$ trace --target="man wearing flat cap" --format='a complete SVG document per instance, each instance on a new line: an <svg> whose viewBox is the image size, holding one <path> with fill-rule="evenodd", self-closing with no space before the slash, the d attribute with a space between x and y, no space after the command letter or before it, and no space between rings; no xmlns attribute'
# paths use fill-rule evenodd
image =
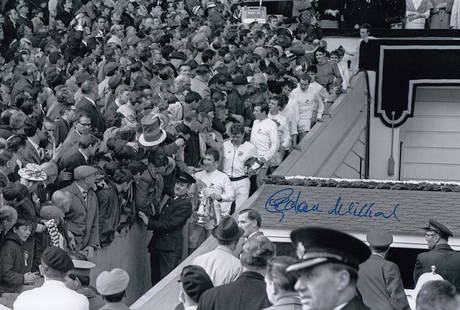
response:
<svg viewBox="0 0 460 310"><path fill-rule="evenodd" d="M369 257L370 252L367 246L361 241L345 233L339 231L320 227L308 226L291 231L291 239L297 250L297 255L300 261L288 267L286 272L295 272L298 278L294 288L299 294L303 310L367 310L358 294L356 286L359 265Z"/></svg>
<svg viewBox="0 0 460 310"><path fill-rule="evenodd" d="M138 214L149 230L153 230L153 236L148 246L150 254L151 268L151 279L153 287L156 284L178 265L182 256L183 239L182 230L188 219L192 213L192 205L191 200L187 195L191 184L196 182L192 176L185 172L178 170L176 174L176 182L174 188L174 196L169 199L164 206L157 206L155 214L147 216L144 212L138 210Z"/></svg>
<svg viewBox="0 0 460 310"><path fill-rule="evenodd" d="M362 296L364 304L372 309L381 310L408 310L410 309L401 278L401 275L398 267L396 264L385 259L393 240L392 234L384 230L378 229L373 229L367 233L367 240L370 246L371 256L364 263L360 264L359 269L357 286L359 291Z"/></svg>
<svg viewBox="0 0 460 310"><path fill-rule="evenodd" d="M96 174L99 170L91 166L84 165L74 168L74 182L61 190L68 192L72 195L72 203L69 211L65 214L65 218L68 230L72 233L75 238L76 246L76 250L81 250L90 257L94 255L94 251L99 245L98 210L98 201L95 191Z"/></svg>
<svg viewBox="0 0 460 310"><path fill-rule="evenodd" d="M414 281L416 284L420 276L424 273L431 272L431 266L436 266L436 272L455 286L460 290L460 253L453 250L448 244L448 238L454 234L444 225L433 219L430 219L428 225L424 228L426 232L425 237L430 251L422 253L417 256L414 272Z"/></svg>
<svg viewBox="0 0 460 310"><path fill-rule="evenodd" d="M126 291L128 287L130 279L128 273L124 270L120 268L115 268L110 271L104 271L99 274L96 280L96 288L97 290L106 302L106 305L98 310L130 310L121 300L126 296Z"/></svg>
<svg viewBox="0 0 460 310"><path fill-rule="evenodd" d="M18 310L89 310L89 304L86 297L70 289L65 286L65 278L68 272L74 268L73 262L67 253L63 250L57 247L49 247L43 253L41 261L40 269L45 278L44 284L40 287L26 291L20 294L14 303L13 309Z"/></svg>
<svg viewBox="0 0 460 310"><path fill-rule="evenodd" d="M212 231L212 236L219 242L217 248L207 253L200 255L194 259L193 264L199 266L203 267L211 278L215 287L224 284L232 282L239 276L243 268L238 258L234 255L239 239L243 234L243 230L239 228L237 222L230 216L225 216L222 220Z"/></svg>

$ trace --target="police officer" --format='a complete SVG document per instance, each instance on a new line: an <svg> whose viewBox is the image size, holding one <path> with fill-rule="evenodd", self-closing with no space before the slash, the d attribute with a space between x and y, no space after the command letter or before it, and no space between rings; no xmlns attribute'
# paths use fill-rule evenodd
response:
<svg viewBox="0 0 460 310"><path fill-rule="evenodd" d="M179 170L176 174L176 183L174 189L174 196L153 216L148 216L141 211L137 213L149 230L153 230L153 236L148 246L149 251L151 255L150 259L151 263L151 280L153 286L163 278L179 264L182 256L183 239L182 230L188 219L192 213L192 204L191 199L186 196L189 190L190 184L195 183L195 179L190 175L185 172Z"/></svg>
<svg viewBox="0 0 460 310"><path fill-rule="evenodd" d="M303 310L317 309L330 310L336 309L347 310L368 310L357 293L356 284L358 277L358 266L368 258L370 253L368 248L362 241L342 232L321 227L309 226L294 230L291 234L291 239L297 250L297 256L301 260L297 263L289 266L285 271L290 272L295 272L298 278L294 288L299 294Z"/></svg>
<svg viewBox="0 0 460 310"><path fill-rule="evenodd" d="M421 274L428 272L431 272L431 266L435 266L437 273L457 287L458 290L460 287L460 254L452 249L448 244L448 238L453 236L452 232L444 225L433 219L430 219L428 226L424 228L426 231L425 237L430 251L422 253L417 256L414 272L414 282L416 283Z"/></svg>
<svg viewBox="0 0 460 310"><path fill-rule="evenodd" d="M381 229L373 229L367 233L366 239L370 245L371 255L368 260L361 264L359 268L357 287L363 298L363 302L369 307L376 310L409 310L410 308L404 289L399 268L396 264L385 259L388 252L393 241L393 237L391 233Z"/></svg>

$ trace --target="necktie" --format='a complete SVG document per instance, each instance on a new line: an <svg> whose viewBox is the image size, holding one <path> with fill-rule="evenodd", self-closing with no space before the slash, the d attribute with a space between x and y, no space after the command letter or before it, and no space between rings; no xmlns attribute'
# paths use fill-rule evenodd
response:
<svg viewBox="0 0 460 310"><path fill-rule="evenodd" d="M83 191L82 194L83 198L86 204L87 200L87 191Z"/></svg>

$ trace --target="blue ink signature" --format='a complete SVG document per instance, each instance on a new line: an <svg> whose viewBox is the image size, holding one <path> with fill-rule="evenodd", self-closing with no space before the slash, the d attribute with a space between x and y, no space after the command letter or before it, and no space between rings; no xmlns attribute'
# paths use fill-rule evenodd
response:
<svg viewBox="0 0 460 310"><path fill-rule="evenodd" d="M291 188L284 188L272 194L267 200L265 204L265 208L268 212L273 213L281 213L280 222L282 222L285 216L284 212L294 209L296 213L306 213L310 212L323 213L323 211L319 209L319 204L313 204L309 206L306 202L299 202L301 192L299 190L297 194L294 194L294 190ZM293 198L290 197L293 196Z"/></svg>
<svg viewBox="0 0 460 310"><path fill-rule="evenodd" d="M295 194L293 188L284 188L272 194L267 200L265 204L265 208L267 212L281 214L279 222L283 221L285 217L285 212L293 210L297 213L323 213L326 211L320 210L320 203L310 204L304 201L299 202L301 191L296 192ZM399 222L400 221L397 215L397 211L400 206L399 203L395 205L391 212L385 213L382 211L375 211L374 208L376 208L375 203L369 203L351 202L345 205L342 201L342 197L338 197L335 206L328 210L326 214L340 216L346 216L376 218L388 219L393 218Z"/></svg>

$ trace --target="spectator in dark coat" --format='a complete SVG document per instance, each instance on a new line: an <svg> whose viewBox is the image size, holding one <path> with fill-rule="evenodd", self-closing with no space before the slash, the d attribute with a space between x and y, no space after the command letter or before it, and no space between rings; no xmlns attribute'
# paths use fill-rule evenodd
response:
<svg viewBox="0 0 460 310"><path fill-rule="evenodd" d="M20 218L8 233L4 244L0 252L0 276L2 288L1 287L2 292L17 292L21 285L33 283L38 277L38 274L31 273L31 265L26 265L26 259L29 254L23 247L24 242L28 239L31 233L31 224Z"/></svg>
<svg viewBox="0 0 460 310"><path fill-rule="evenodd" d="M268 260L274 256L275 252L274 244L267 237L262 236L249 239L245 244L240 259L244 271L234 282L216 287L204 292L199 301L198 310L214 310L263 309L270 306L266 291L266 286L264 280L264 276Z"/></svg>
<svg viewBox="0 0 460 310"><path fill-rule="evenodd" d="M92 81L86 81L81 85L82 97L78 102L76 106L78 113L85 113L89 115L91 119L92 127L102 134L106 129L105 121L101 113L99 108L96 103L96 100L98 96L98 91L97 84Z"/></svg>

